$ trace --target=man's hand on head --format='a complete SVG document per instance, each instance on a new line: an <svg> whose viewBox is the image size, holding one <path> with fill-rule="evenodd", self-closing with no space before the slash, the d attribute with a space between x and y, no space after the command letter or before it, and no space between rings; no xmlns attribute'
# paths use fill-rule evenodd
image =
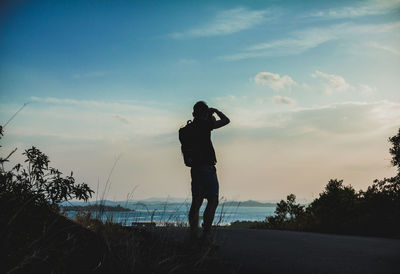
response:
<svg viewBox="0 0 400 274"><path fill-rule="evenodd" d="M214 129L222 127L226 125L230 122L229 118L225 116L222 112L215 108L209 108L209 112L214 121ZM216 113L219 118L219 120L216 120L214 116L211 114Z"/></svg>
<svg viewBox="0 0 400 274"><path fill-rule="evenodd" d="M211 113L215 113L219 111L215 108L209 108L209 110Z"/></svg>

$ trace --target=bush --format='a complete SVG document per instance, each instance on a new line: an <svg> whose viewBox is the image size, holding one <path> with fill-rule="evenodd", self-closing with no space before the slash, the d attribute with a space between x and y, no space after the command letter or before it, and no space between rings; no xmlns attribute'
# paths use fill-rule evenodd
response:
<svg viewBox="0 0 400 274"><path fill-rule="evenodd" d="M301 222L304 218L305 213L304 206L296 203L296 197L293 193L287 196L286 201L282 200L277 204L275 212L275 216L270 216L266 218L267 227L274 229L300 229L305 225ZM261 227L259 223L254 227Z"/></svg>
<svg viewBox="0 0 400 274"><path fill-rule="evenodd" d="M23 164L18 164L7 171L4 165L16 150L15 149L5 157L0 156L0 232L2 239L0 246L0 254L1 258L0 267L5 272L12 271L21 273L28 270L32 272L72 272L72 268L76 267L73 262L83 265L83 269L93 269L97 264L101 255L102 246L97 236L58 213L59 209L58 204L71 199L87 200L94 193L85 183L77 184L72 173L68 176L63 176L60 171L49 166L49 158L37 148L33 147L24 151L23 155L27 158ZM84 259L72 254L88 253L89 249L99 250L88 255L92 259ZM3 127L0 126L0 140L3 135Z"/></svg>
<svg viewBox="0 0 400 274"><path fill-rule="evenodd" d="M325 191L321 193L319 197L313 201L307 209L309 216L312 228L319 231L332 232L349 232L354 225L353 222L358 212L357 210L358 196L352 186L343 186L343 180L334 179L329 181L325 188Z"/></svg>
<svg viewBox="0 0 400 274"><path fill-rule="evenodd" d="M392 156L391 163L397 168L398 174L394 177L375 180L371 186L365 191L356 192L352 186L344 186L343 180L331 179L325 187L325 189L304 211L304 207L295 203L295 197L292 193L287 197L286 201L282 200L277 204L275 216L267 217L264 226L256 223L252 226L256 228L289 229L312 231L338 233L400 237L400 198L400 129L396 135L388 139L392 146L389 151Z"/></svg>
<svg viewBox="0 0 400 274"><path fill-rule="evenodd" d="M8 162L10 156L17 150L13 150L6 158L0 157L0 200L15 200L15 199L39 206L48 206L54 208L58 208L59 203L73 199L88 201L94 191L90 189L86 183L76 184L72 171L69 176L64 176L59 170L49 166L49 157L34 146L24 151L26 166L19 164L16 165L7 172L4 167L4 163ZM3 134L3 129L0 125L0 140Z"/></svg>

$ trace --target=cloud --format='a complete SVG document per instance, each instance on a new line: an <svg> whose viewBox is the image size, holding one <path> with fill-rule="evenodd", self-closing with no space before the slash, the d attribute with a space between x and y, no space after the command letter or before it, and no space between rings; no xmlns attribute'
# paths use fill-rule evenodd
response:
<svg viewBox="0 0 400 274"><path fill-rule="evenodd" d="M337 24L319 28L312 28L296 31L289 34L284 38L278 39L256 44L248 47L236 53L220 56L219 59L227 61L235 61L244 59L274 56L287 56L300 54L306 51L317 47L328 42L344 40L349 41L356 39L359 43L360 37L365 36L369 38L373 35L381 33L390 33L399 31L400 27L400 22L394 22L396 23L382 24L369 24L359 25L351 23Z"/></svg>
<svg viewBox="0 0 400 274"><path fill-rule="evenodd" d="M52 97L43 97L31 96L30 99L35 102L49 103L60 104L64 104L83 105L91 105L98 106L102 104L101 102L95 101L84 100L66 99L63 98L63 99Z"/></svg>
<svg viewBox="0 0 400 274"><path fill-rule="evenodd" d="M264 10L259 11L255 10L250 10L246 8L237 8L219 12L212 21L207 24L182 32L177 32L170 34L170 36L177 39L182 38L190 38L203 37L223 35L227 35L235 33L244 30L249 29L265 21L265 15L269 13L268 11Z"/></svg>
<svg viewBox="0 0 400 274"><path fill-rule="evenodd" d="M295 103L296 102L292 99L288 97L282 96L274 96L272 99L272 100L275 104L284 105L294 105Z"/></svg>
<svg viewBox="0 0 400 274"><path fill-rule="evenodd" d="M74 74L73 77L73 78L77 79L88 78L93 78L102 77L111 74L111 72L107 71L90 71L92 72L78 73Z"/></svg>
<svg viewBox="0 0 400 274"><path fill-rule="evenodd" d="M254 78L254 82L259 85L264 85L269 87L275 91L277 91L289 88L289 89L297 84L292 78L287 75L281 76L278 74L273 73L269 72L259 72Z"/></svg>
<svg viewBox="0 0 400 274"><path fill-rule="evenodd" d="M324 90L326 94L331 94L345 91L351 88L351 87L345 80L342 76L331 74L324 73L320 71L316 71L316 72L312 74L312 77L317 78L322 78L324 81Z"/></svg>
<svg viewBox="0 0 400 274"><path fill-rule="evenodd" d="M123 116L117 114L113 116L115 118L121 122L127 125L130 125L131 123L131 121Z"/></svg>
<svg viewBox="0 0 400 274"><path fill-rule="evenodd" d="M301 31L298 31L290 34L288 38L279 39L257 44L250 46L241 52L234 54L219 57L221 59L231 61L252 58L271 56L278 56L297 55L309 49L314 48L326 42L334 40L338 38L335 28L341 28L341 25L334 28L313 28Z"/></svg>
<svg viewBox="0 0 400 274"><path fill-rule="evenodd" d="M234 95L228 95L226 96L220 97L216 97L215 100L218 101L222 102L225 101L230 101L234 102L235 101L239 101L246 100L247 98L247 96L243 96L239 97Z"/></svg>
<svg viewBox="0 0 400 274"><path fill-rule="evenodd" d="M360 84L359 87L360 92L365 95L371 96L372 95L376 92L377 88L376 87L372 87L368 85L364 84Z"/></svg>
<svg viewBox="0 0 400 274"><path fill-rule="evenodd" d="M362 2L357 5L338 8L332 9L313 12L307 15L306 17L316 17L326 19L335 19L352 18L365 16L378 15L394 12L395 10L400 8L400 1L396 0L390 1L372 1Z"/></svg>
<svg viewBox="0 0 400 274"><path fill-rule="evenodd" d="M263 105L249 104L245 107L241 104L232 106L228 104L224 106L232 122L231 128L235 132L235 136L242 135L257 139L258 138L274 137L276 139L286 139L292 136L318 136L356 134L368 134L381 133L386 130L396 128L400 123L400 103L395 103L386 101L366 102L353 102L348 102L303 108L299 107L285 111L278 111L271 110Z"/></svg>
<svg viewBox="0 0 400 274"><path fill-rule="evenodd" d="M388 52L394 55L399 56L400 56L400 51L397 49L390 46L381 44L376 42L370 42L372 43L368 43L367 46L377 49L387 52Z"/></svg>
<svg viewBox="0 0 400 274"><path fill-rule="evenodd" d="M178 61L180 65L181 64L186 64L184 65L189 64L193 64L197 63L197 60L193 59L189 59L183 58Z"/></svg>
<svg viewBox="0 0 400 274"><path fill-rule="evenodd" d="M107 102L92 100L84 100L68 99L49 97L30 97L34 103L24 113L31 113L25 118L26 122L24 125L27 132L32 135L47 131L50 127L56 135L75 134L76 138L85 137L86 139L97 138L107 141L125 140L139 138L153 137L174 132L179 126L179 118L176 111L165 105L154 105L146 103L134 102ZM121 127L120 122L130 126L128 127Z"/></svg>
<svg viewBox="0 0 400 274"><path fill-rule="evenodd" d="M324 93L329 95L331 94L348 91L357 91L363 95L372 96L376 92L376 88L365 84L352 85L345 80L343 76L325 73L317 70L310 76L319 80L321 84L313 85L305 83L300 84L296 82L288 75L281 76L277 74L269 72L260 72L251 80L258 85L267 86L275 91L279 91L289 89L294 86L301 90L319 89L320 91L322 85ZM271 101L276 104L281 104L294 105L295 101L289 97L275 96L272 100L264 98L258 98L257 101L261 103L267 101Z"/></svg>
<svg viewBox="0 0 400 274"><path fill-rule="evenodd" d="M65 98L43 97L31 96L30 98L33 102L37 102L50 104L65 105L69 105L85 107L110 109L133 110L139 110L144 111L153 109L150 107L146 106L146 102L133 101L115 102L108 102L92 100L81 100Z"/></svg>
<svg viewBox="0 0 400 274"><path fill-rule="evenodd" d="M299 109L292 112L291 121L287 126L299 128L304 127L312 128L320 133L343 134L355 134L362 133L371 134L382 131L383 129L396 127L400 121L400 104L386 101L377 101L375 102L347 102L318 107Z"/></svg>

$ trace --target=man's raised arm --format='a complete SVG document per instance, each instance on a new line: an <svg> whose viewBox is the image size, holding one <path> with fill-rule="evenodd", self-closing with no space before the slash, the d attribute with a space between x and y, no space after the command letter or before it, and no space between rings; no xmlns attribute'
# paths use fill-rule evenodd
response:
<svg viewBox="0 0 400 274"><path fill-rule="evenodd" d="M214 129L216 129L224 126L230 123L230 122L229 118L220 111L219 110L214 108L210 108L210 110L212 113L216 113L219 118L219 120L216 120L214 123Z"/></svg>

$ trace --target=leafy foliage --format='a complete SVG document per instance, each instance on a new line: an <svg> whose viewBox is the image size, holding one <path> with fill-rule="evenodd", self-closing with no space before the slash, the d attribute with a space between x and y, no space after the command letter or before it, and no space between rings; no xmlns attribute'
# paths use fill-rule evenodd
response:
<svg viewBox="0 0 400 274"><path fill-rule="evenodd" d="M325 188L324 192L321 193L319 197L312 202L307 209L309 213L311 223L313 224L314 228L322 231L333 232L339 232L348 230L348 226L352 226L351 222L356 215L356 208L358 195L352 186L343 186L343 180L334 179L329 181Z"/></svg>
<svg viewBox="0 0 400 274"><path fill-rule="evenodd" d="M343 180L331 179L325 187L324 191L310 204L306 207L300 205L295 203L295 195L292 194L288 195L286 201L282 200L277 204L275 216L267 217L263 224L257 223L252 224L254 228L288 229L324 232L390 236L395 237L400 237L400 198L400 128L398 134L388 139L392 146L389 151L392 156L391 164L397 168L398 174L393 177L380 180L375 180L371 186L365 191L356 192L354 188L350 185L347 186L343 184Z"/></svg>
<svg viewBox="0 0 400 274"><path fill-rule="evenodd" d="M80 265L87 265L87 269L92 269L96 266L97 258L102 256L97 251L94 261L82 259L72 254L94 253L88 251L86 243L90 242L99 250L98 237L92 233L82 228L58 213L59 209L58 204L69 199L75 199L86 200L91 197L93 192L86 183L77 184L72 173L68 176L64 176L59 170L49 166L50 161L48 156L35 147L31 147L23 152L26 159L23 164L17 164L10 169L6 169L5 165L16 150L12 150L6 157L0 156L0 233L2 237L0 244L0 257L4 259L0 263L0 269L13 272L30 272L35 273L52 272L56 273L75 272L65 270L74 266L78 260ZM2 137L4 128L0 125L0 140ZM52 271L46 271L51 265Z"/></svg>
<svg viewBox="0 0 400 274"><path fill-rule="evenodd" d="M293 193L287 196L286 201L282 200L277 204L275 211L275 216L269 216L266 220L271 228L283 228L287 229L294 228L293 226L297 226L298 224L297 220L301 219L305 213L304 206L296 203L296 197Z"/></svg>
<svg viewBox="0 0 400 274"><path fill-rule="evenodd" d="M63 176L62 172L55 168L49 166L50 161L48 156L34 146L24 151L23 155L26 156L25 165L18 164L11 168L11 170L6 171L4 167L4 163L9 161L9 157L17 150L14 150L5 158L0 157L0 199L17 199L23 201L29 201L38 205L47 205L56 208L59 203L73 199L84 200L88 200L91 196L93 192L86 183L76 184L72 171L69 176ZM2 129L0 126L0 138L3 134Z"/></svg>
<svg viewBox="0 0 400 274"><path fill-rule="evenodd" d="M391 162L393 165L394 166L398 168L398 172L400 173L400 127L397 135L394 136L389 138L389 142L393 143L392 144L392 146L389 151L392 156L392 158Z"/></svg>

